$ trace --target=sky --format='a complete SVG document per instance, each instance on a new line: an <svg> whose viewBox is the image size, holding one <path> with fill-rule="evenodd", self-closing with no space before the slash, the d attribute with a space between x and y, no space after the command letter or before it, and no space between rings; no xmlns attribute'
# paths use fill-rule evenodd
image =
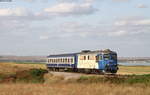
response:
<svg viewBox="0 0 150 95"><path fill-rule="evenodd" d="M77 52L84 50L97 50L110 49L117 52L119 57L150 57L150 0L1 0L0 3L0 55L4 55L33 56L38 56L42 55L46 56L50 54L68 53Z"/></svg>

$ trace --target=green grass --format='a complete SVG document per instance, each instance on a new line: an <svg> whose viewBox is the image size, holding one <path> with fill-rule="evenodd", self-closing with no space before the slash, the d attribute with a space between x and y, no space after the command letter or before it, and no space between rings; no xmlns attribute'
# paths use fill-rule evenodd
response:
<svg viewBox="0 0 150 95"><path fill-rule="evenodd" d="M94 76L82 76L78 79L77 80L76 82L83 83L106 83L121 84L131 84L129 85L136 84L142 84L149 85L150 87L150 74L145 74L147 75L135 75L121 76L115 76L117 77L113 76L115 77L111 76L113 77L107 76L108 77Z"/></svg>

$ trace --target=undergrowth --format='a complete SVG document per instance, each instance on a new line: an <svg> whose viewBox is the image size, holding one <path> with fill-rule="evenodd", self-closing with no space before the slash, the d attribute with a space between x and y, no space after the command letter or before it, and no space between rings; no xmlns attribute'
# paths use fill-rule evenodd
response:
<svg viewBox="0 0 150 95"><path fill-rule="evenodd" d="M0 83L8 83L10 82L13 83L11 82L16 83L20 82L27 83L43 83L44 81L44 74L48 72L47 70L43 69L31 69L27 70L19 71L14 74L0 74Z"/></svg>

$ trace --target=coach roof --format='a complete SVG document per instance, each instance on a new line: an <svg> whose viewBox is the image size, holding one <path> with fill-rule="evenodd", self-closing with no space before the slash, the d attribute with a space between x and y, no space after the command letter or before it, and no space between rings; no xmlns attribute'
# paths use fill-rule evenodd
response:
<svg viewBox="0 0 150 95"><path fill-rule="evenodd" d="M96 51L84 50L78 53L74 53L62 54L49 55L48 57L65 57L74 56L80 54L91 54L100 53L101 55L101 53L105 54L112 53L117 53L108 49L104 49L106 50L98 50Z"/></svg>

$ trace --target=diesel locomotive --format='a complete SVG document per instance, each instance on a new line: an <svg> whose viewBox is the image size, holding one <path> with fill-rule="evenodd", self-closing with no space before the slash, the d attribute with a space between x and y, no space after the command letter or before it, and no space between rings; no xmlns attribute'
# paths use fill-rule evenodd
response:
<svg viewBox="0 0 150 95"><path fill-rule="evenodd" d="M67 71L67 70L76 72L80 72L97 73L113 73L113 74L117 73L118 68L117 59L117 53L108 49L104 50L98 50L96 51L84 50L80 52L76 53L60 54L51 55L47 56L47 61L46 65L49 70L52 71Z"/></svg>

